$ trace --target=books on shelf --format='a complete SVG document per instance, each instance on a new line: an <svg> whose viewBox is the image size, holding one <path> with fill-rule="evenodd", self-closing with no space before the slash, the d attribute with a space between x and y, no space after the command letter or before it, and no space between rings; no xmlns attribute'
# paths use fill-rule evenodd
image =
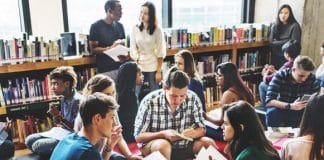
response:
<svg viewBox="0 0 324 160"><path fill-rule="evenodd" d="M167 29L165 32L165 37L167 48L186 48L198 46L203 46L212 45L214 46L228 44L248 42L256 42L267 41L268 37L269 25L263 24L239 24L230 27L226 26L212 26L209 31L191 32L186 28L174 29Z"/></svg>
<svg viewBox="0 0 324 160"><path fill-rule="evenodd" d="M22 37L18 38L7 39L0 39L0 66L2 65L17 64L21 64L29 62L41 62L54 60L58 60L66 56L70 57L71 56L90 55L89 47L89 43L88 36L83 34L76 35L75 33L61 33L60 37L46 41L44 39L42 36L28 36L25 32Z"/></svg>

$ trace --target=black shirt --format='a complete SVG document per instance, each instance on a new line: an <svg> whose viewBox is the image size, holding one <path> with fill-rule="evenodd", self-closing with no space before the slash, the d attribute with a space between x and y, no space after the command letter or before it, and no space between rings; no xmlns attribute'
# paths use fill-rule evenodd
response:
<svg viewBox="0 0 324 160"><path fill-rule="evenodd" d="M123 25L120 23L115 21L111 24L107 24L104 20L98 20L98 21L92 24L90 30L90 38L89 36L90 41L98 41L98 47L104 47L111 46L116 40L125 38L125 34ZM121 63L120 62L116 62L110 57L104 54L98 53L100 54L96 54L96 62L97 68L99 73L107 72L113 70L118 69Z"/></svg>

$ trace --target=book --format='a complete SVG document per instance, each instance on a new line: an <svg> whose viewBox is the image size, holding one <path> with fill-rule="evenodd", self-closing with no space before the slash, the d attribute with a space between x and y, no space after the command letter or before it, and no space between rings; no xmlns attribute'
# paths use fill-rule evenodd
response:
<svg viewBox="0 0 324 160"><path fill-rule="evenodd" d="M180 137L185 140L192 141L193 141L193 138L189 137L187 137L181 133L180 133L176 131L174 131L175 135L176 135Z"/></svg>
<svg viewBox="0 0 324 160"><path fill-rule="evenodd" d="M44 132L41 132L40 135L44 137L55 138L53 139L61 140L66 136L71 133L72 133L71 131L64 129L60 127L54 127L48 131Z"/></svg>

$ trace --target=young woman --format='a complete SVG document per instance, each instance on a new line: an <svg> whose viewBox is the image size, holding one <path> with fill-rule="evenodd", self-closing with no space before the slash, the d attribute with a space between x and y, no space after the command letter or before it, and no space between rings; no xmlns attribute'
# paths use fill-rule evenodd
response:
<svg viewBox="0 0 324 160"><path fill-rule="evenodd" d="M224 134L224 140L228 142L225 152L229 154L233 159L238 160L249 160L253 159L264 160L279 160L280 158L278 152L273 148L271 143L266 139L262 125L253 107L248 103L244 101L239 101L228 105L224 107L224 122L221 128L223 129Z"/></svg>
<svg viewBox="0 0 324 160"><path fill-rule="evenodd" d="M203 107L203 111L206 112L205 104L205 100L204 93L203 94L204 89L200 78L197 72L195 64L194 59L191 52L188 50L181 50L174 56L175 64L179 70L184 71L189 76L190 80L189 85L189 89L196 93L200 99Z"/></svg>
<svg viewBox="0 0 324 160"><path fill-rule="evenodd" d="M221 87L222 95L221 99L220 100L220 104L222 107L226 104L241 100L244 100L248 102L252 105L254 105L254 97L252 93L248 87L244 84L242 79L240 76L236 66L232 63L228 62L224 63L222 63L218 65L216 69L217 71L217 85ZM212 128L207 127L207 136L218 140L222 140L223 139L222 135L222 131L221 129L215 130L210 129ZM213 117L209 116L206 113L205 119L219 126L223 125L223 111L220 119L214 119Z"/></svg>
<svg viewBox="0 0 324 160"><path fill-rule="evenodd" d="M324 110L323 106L324 102L324 94L315 94L309 101L303 115L302 121L300 125L300 132L299 137L291 140L287 141L281 151L281 156L282 160L291 160L289 159L297 160L301 160L305 159L312 160L320 160L324 159L324 116L323 118Z"/></svg>
<svg viewBox="0 0 324 160"><path fill-rule="evenodd" d="M113 96L117 95L116 94L114 81L109 77L105 75L99 74L91 78L90 78L86 84L83 89L83 93L84 95L88 95L92 94L96 92L101 92L108 95ZM122 156L116 153L113 153L110 158L112 160L130 159L135 160L140 159L142 158L132 154L127 145L127 144L123 138L122 138L117 142L117 146L121 152L125 157ZM76 118L74 126L74 130L77 132L81 129L82 125L82 121L80 115L78 114L77 118ZM103 150L105 145L105 140L101 140L100 143L96 145L97 149L103 154L105 154Z"/></svg>
<svg viewBox="0 0 324 160"><path fill-rule="evenodd" d="M120 106L119 109L118 113L119 119L123 128L123 136L127 143L128 142L135 142L134 134L134 125L139 103L137 97L135 93L135 86L137 85L141 85L143 80L141 71L137 64L133 62L126 62L126 63L122 65L119 69L117 77L117 81L116 85L117 91L117 101Z"/></svg>
<svg viewBox="0 0 324 160"><path fill-rule="evenodd" d="M140 18L140 25L134 27L130 39L131 57L135 60L141 69L143 73L144 77L144 81L149 83L150 91L158 89L158 85L162 77L161 72L161 68L163 59L166 55L166 49L163 32L161 28L157 26L156 15L156 11L154 6L152 2L147 2L142 5L141 9Z"/></svg>
<svg viewBox="0 0 324 160"><path fill-rule="evenodd" d="M293 65L294 59L300 54L301 48L300 43L295 40L289 40L289 41L285 43L282 47L282 51L284 54L284 56L287 61L281 66L279 70L282 70L287 68L291 68ZM273 65L265 65L265 66L262 71L263 79L263 83L262 81L259 85L259 89L261 104L264 108L266 110L265 106L267 105L265 103L266 99L266 95L268 87L268 85L274 75L276 71Z"/></svg>
<svg viewBox="0 0 324 160"><path fill-rule="evenodd" d="M284 64L285 60L284 56L281 50L283 44L290 40L297 40L300 44L301 40L301 29L293 14L292 10L290 6L286 4L284 4L279 9L276 22L271 26L269 37L269 43L271 51L271 62L275 67L277 69Z"/></svg>

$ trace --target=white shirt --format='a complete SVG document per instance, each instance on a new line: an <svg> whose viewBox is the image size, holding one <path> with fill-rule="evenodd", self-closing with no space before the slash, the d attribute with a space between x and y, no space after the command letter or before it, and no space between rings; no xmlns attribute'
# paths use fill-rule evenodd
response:
<svg viewBox="0 0 324 160"><path fill-rule="evenodd" d="M141 33L139 27L135 26L134 25L130 39L131 56L138 64L143 72L153 72L157 70L157 59L160 58L164 58L166 55L166 47L164 38L163 33L161 28L157 27L152 35L149 34L148 30L143 29Z"/></svg>

